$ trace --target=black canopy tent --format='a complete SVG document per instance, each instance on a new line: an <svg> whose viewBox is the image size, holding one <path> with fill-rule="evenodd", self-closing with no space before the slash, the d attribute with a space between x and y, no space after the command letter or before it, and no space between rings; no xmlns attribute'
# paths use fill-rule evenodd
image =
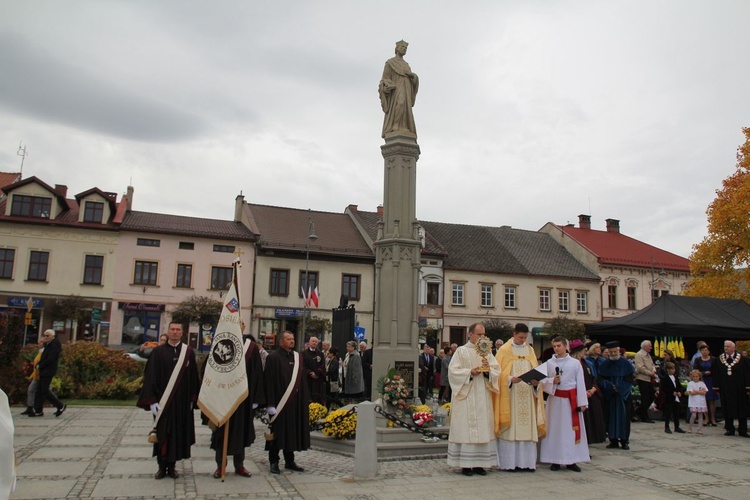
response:
<svg viewBox="0 0 750 500"><path fill-rule="evenodd" d="M613 320L585 325L586 333L589 338L605 341L605 338L621 340L629 350L635 349L642 340L652 340L656 337L680 337L686 340L685 346L691 355L695 348L686 339L704 340L709 344L712 354L717 355L721 353L724 340L741 340L750 339L750 305L741 300L670 295L662 296L648 307L627 316Z"/></svg>

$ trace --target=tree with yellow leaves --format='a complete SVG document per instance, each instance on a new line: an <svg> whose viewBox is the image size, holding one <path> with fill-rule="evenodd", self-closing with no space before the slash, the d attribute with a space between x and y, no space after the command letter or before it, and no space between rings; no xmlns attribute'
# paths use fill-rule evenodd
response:
<svg viewBox="0 0 750 500"><path fill-rule="evenodd" d="M699 243L693 247L693 252L690 258L692 278L685 295L724 298L738 298L750 303L750 128L742 128L746 139L745 143L737 149L737 170L724 181L721 189L717 191L717 197L707 208L708 224L708 235Z"/></svg>

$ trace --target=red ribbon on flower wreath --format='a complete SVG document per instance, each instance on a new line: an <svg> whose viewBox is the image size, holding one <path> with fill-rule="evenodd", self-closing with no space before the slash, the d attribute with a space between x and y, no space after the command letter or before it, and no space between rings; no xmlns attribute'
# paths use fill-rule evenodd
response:
<svg viewBox="0 0 750 500"><path fill-rule="evenodd" d="M432 414L427 412L416 412L411 415L416 425L421 426L435 419Z"/></svg>

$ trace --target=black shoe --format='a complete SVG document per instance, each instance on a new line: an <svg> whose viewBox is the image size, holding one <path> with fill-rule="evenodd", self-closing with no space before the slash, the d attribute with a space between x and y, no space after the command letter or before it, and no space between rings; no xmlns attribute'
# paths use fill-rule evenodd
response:
<svg viewBox="0 0 750 500"><path fill-rule="evenodd" d="M179 473L173 468L169 468L171 469L168 469L166 474L170 477L174 479L176 479L180 477Z"/></svg>
<svg viewBox="0 0 750 500"><path fill-rule="evenodd" d="M34 413L33 407L26 407L28 408L24 411L19 414L22 415L29 415L29 416L33 413Z"/></svg>
<svg viewBox="0 0 750 500"><path fill-rule="evenodd" d="M273 462L275 463L270 463L270 473L273 474L280 474L280 471L278 462Z"/></svg>
<svg viewBox="0 0 750 500"><path fill-rule="evenodd" d="M34 412L28 414L28 417L43 417L44 415L44 413L42 412L38 413Z"/></svg>
<svg viewBox="0 0 750 500"><path fill-rule="evenodd" d="M627 443L623 443L622 445L622 449L625 450L629 450L630 448L628 444Z"/></svg>
<svg viewBox="0 0 750 500"><path fill-rule="evenodd" d="M473 476L474 472L473 471L471 468L462 468L462 474L466 476Z"/></svg>
<svg viewBox="0 0 750 500"><path fill-rule="evenodd" d="M304 468L300 467L296 463L292 462L293 463L289 463L285 464L285 469L286 469L298 472L304 472Z"/></svg>
<svg viewBox="0 0 750 500"><path fill-rule="evenodd" d="M649 418L650 419L646 419L642 420L642 422L647 423L651 423L651 424L655 423L655 421Z"/></svg>
<svg viewBox="0 0 750 500"><path fill-rule="evenodd" d="M65 404L63 404L63 406L57 410L54 414L55 417L58 417L63 414L63 412L67 409L67 405Z"/></svg>
<svg viewBox="0 0 750 500"><path fill-rule="evenodd" d="M613 441L611 442L606 447L606 448L613 449L620 447L617 441Z"/></svg>
<svg viewBox="0 0 750 500"><path fill-rule="evenodd" d="M164 478L165 476L166 478L166 469L162 469L160 468L154 476L155 479L159 480Z"/></svg>
<svg viewBox="0 0 750 500"><path fill-rule="evenodd" d="M734 436L735 434L735 432L733 431L727 431L723 434L726 436ZM35 415L31 415L29 416L33 416Z"/></svg>
<svg viewBox="0 0 750 500"><path fill-rule="evenodd" d="M678 427L676 427L674 431L676 433L685 433L685 432L682 428Z"/></svg>
<svg viewBox="0 0 750 500"><path fill-rule="evenodd" d="M560 465L558 464L553 464L550 466L550 470L552 471L556 471L560 470Z"/></svg>
<svg viewBox="0 0 750 500"><path fill-rule="evenodd" d="M670 428L665 428L665 433L670 434L672 434L673 433Z"/></svg>
<svg viewBox="0 0 750 500"><path fill-rule="evenodd" d="M472 472L480 476L486 476L487 472L483 469L485 468L478 467L474 467L476 468L472 468Z"/></svg>
<svg viewBox="0 0 750 500"><path fill-rule="evenodd" d="M576 464L571 464L566 466L567 469L570 470L577 472L581 472L581 468Z"/></svg>
<svg viewBox="0 0 750 500"><path fill-rule="evenodd" d="M739 433L737 434L741 437L750 438L750 434L746 433Z"/></svg>

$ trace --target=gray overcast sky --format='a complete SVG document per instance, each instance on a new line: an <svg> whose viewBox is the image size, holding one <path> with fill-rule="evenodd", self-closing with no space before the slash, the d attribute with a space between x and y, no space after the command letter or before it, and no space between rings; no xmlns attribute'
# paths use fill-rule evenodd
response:
<svg viewBox="0 0 750 500"><path fill-rule="evenodd" d="M750 126L748 47L750 43L750 1L552 1L415 1L405 2L305 1L66 1L4 0L0 7L0 171L19 170L18 141L28 146L24 175L69 186L71 195L95 187L122 194L132 179L135 209L231 220L235 196L242 190L248 202L340 212L350 203L372 212L382 199L383 161L380 154L382 115L376 90L385 60L393 56L395 42L403 38L410 43L406 59L421 79L414 113L422 152L418 165L417 215L422 220L538 229L547 222L576 222L579 213L591 213L594 229L604 229L604 218L620 219L623 233L687 257L706 232L706 210L722 180L734 171L742 126Z"/></svg>

